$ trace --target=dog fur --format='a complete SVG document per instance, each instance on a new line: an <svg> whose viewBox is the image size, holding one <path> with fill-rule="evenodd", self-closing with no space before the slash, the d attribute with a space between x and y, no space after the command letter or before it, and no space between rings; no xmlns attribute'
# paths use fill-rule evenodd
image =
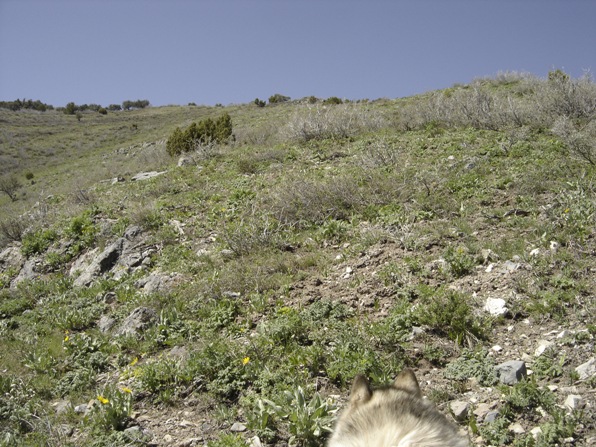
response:
<svg viewBox="0 0 596 447"><path fill-rule="evenodd" d="M347 407L339 417L332 435L328 443L328 447L466 447L470 444L445 417L437 411L432 403L422 398L418 382L412 370L404 369L391 385L373 391L365 377L360 375L355 378Z"/></svg>

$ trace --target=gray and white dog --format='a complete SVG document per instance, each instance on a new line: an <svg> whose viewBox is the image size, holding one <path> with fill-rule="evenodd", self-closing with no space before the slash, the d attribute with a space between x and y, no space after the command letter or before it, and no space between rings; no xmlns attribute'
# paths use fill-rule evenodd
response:
<svg viewBox="0 0 596 447"><path fill-rule="evenodd" d="M422 397L418 382L413 372L409 369L404 369L391 385L373 390L364 376L358 375L353 382L348 406L339 417L332 435L327 447L469 447L469 443L446 418L445 416L438 412L432 403Z"/></svg>

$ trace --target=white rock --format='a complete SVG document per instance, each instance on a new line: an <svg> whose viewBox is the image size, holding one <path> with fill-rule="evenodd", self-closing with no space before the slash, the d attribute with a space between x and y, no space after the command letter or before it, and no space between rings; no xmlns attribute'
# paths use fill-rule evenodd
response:
<svg viewBox="0 0 596 447"><path fill-rule="evenodd" d="M504 264L504 268L506 272L513 272L519 269L521 265L520 263L507 260Z"/></svg>
<svg viewBox="0 0 596 447"><path fill-rule="evenodd" d="M252 437L249 442L249 447L262 447L262 444L259 437L257 436Z"/></svg>
<svg viewBox="0 0 596 447"><path fill-rule="evenodd" d="M484 308L485 311L492 315L502 315L506 313L508 309L507 309L505 300L500 298L487 298Z"/></svg>
<svg viewBox="0 0 596 447"><path fill-rule="evenodd" d="M516 434L521 434L525 433L525 429L518 423L513 423L508 427L509 431L510 431Z"/></svg>
<svg viewBox="0 0 596 447"><path fill-rule="evenodd" d="M535 357L539 357L541 355L549 348L554 345L554 343L550 341L545 340L541 340L538 342L538 346L535 351L534 354Z"/></svg>
<svg viewBox="0 0 596 447"><path fill-rule="evenodd" d="M568 410L572 411L577 410L583 407L584 406L584 402L581 396L579 395L572 394L568 395L564 403L564 405Z"/></svg>
<svg viewBox="0 0 596 447"><path fill-rule="evenodd" d="M556 338L561 339L570 335L570 331L566 330L563 330L563 331L558 334L557 334Z"/></svg>
<svg viewBox="0 0 596 447"><path fill-rule="evenodd" d="M503 348L502 347L498 345L495 345L490 349L495 352L499 352L502 351Z"/></svg>
<svg viewBox="0 0 596 447"><path fill-rule="evenodd" d="M588 379L596 374L596 359L593 357L588 360L588 361L577 367L575 369L579 376L579 380L584 380Z"/></svg>
<svg viewBox="0 0 596 447"><path fill-rule="evenodd" d="M532 250L531 250L529 254L531 256L538 256L540 253L540 249L536 248Z"/></svg>
<svg viewBox="0 0 596 447"><path fill-rule="evenodd" d="M247 430L247 427L243 424L239 422L235 422L230 428L230 431L233 432L243 432Z"/></svg>
<svg viewBox="0 0 596 447"><path fill-rule="evenodd" d="M166 173L168 171L163 171L159 172L155 171L151 171L149 172L145 172L139 173L132 177L131 180L134 181L139 181L149 179Z"/></svg>
<svg viewBox="0 0 596 447"><path fill-rule="evenodd" d="M540 436L542 433L542 431L540 427L536 427L532 429L531 428L530 432L535 440L537 440Z"/></svg>

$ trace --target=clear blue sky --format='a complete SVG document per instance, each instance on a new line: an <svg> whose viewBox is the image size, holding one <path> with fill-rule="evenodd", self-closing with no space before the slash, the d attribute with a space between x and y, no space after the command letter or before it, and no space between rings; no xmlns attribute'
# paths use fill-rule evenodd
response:
<svg viewBox="0 0 596 447"><path fill-rule="evenodd" d="M0 0L0 100L35 99L60 107L69 102L107 105L127 100L148 99L153 105L243 103L279 93L295 98L309 96L357 99L396 98L467 82L478 77L493 76L500 71L525 71L543 77L553 68L561 68L576 78L586 69L596 71L596 0L276 0Z"/></svg>

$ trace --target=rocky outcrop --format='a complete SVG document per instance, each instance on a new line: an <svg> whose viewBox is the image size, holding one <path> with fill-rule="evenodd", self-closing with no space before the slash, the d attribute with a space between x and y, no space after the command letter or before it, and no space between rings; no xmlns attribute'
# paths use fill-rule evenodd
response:
<svg viewBox="0 0 596 447"><path fill-rule="evenodd" d="M109 272L114 278L119 278L140 268L147 267L150 263L150 255L157 251L157 247L153 245L148 245L144 244L144 236L139 226L131 226L125 231L124 236L111 243L102 251L98 254L98 249L89 252L77 260L72 266L70 270L70 276L76 276L74 284L77 286L88 286L99 277Z"/></svg>

